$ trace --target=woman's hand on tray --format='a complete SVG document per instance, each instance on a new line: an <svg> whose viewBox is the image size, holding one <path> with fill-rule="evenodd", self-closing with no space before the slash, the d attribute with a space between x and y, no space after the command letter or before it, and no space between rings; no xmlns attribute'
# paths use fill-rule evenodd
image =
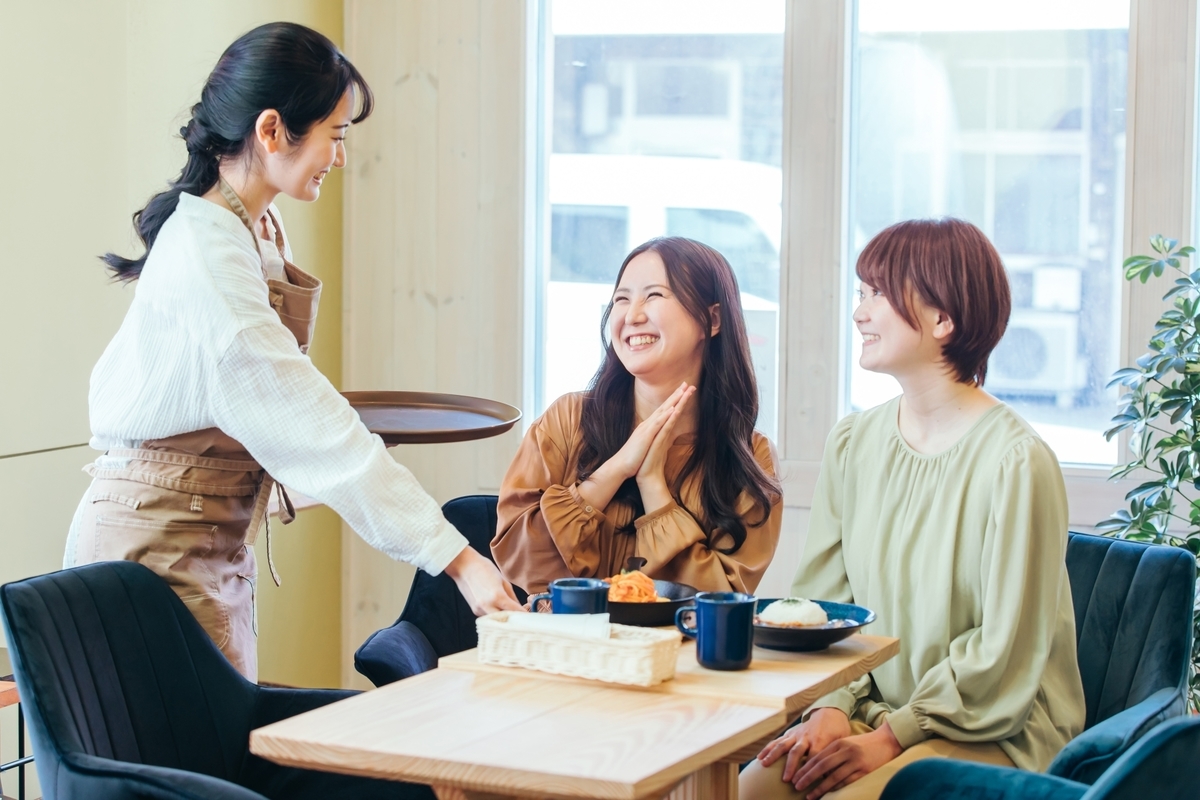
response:
<svg viewBox="0 0 1200 800"><path fill-rule="evenodd" d="M453 580L474 614L480 616L498 611L520 611L524 610L516 598L510 583L503 578L495 564L467 545L444 570Z"/></svg>

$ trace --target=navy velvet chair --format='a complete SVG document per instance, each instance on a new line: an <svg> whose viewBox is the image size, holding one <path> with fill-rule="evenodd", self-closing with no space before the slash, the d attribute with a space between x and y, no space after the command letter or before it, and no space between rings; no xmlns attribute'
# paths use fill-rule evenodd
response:
<svg viewBox="0 0 1200 800"><path fill-rule="evenodd" d="M881 796L881 800L1145 800L1173 800L1200 799L1200 783L1193 774L1200 753L1200 717L1183 717L1163 722L1131 747L1090 785L1057 777L1018 770L940 758L925 759L903 768L890 781Z"/></svg>
<svg viewBox="0 0 1200 800"><path fill-rule="evenodd" d="M434 798L429 787L357 778L278 766L248 753L250 730L355 694L339 690L299 690L261 687L244 679L228 662L166 582L142 565L130 562L103 562L4 585L0 590L0 603L12 664L30 732L38 774L45 800L152 798L176 800L261 800L265 798Z"/></svg>
<svg viewBox="0 0 1200 800"><path fill-rule="evenodd" d="M417 572L405 606L396 623L371 635L355 653L355 668L377 687L435 668L438 658L473 648L477 645L475 616L450 577L444 574L436 576ZM498 497L494 495L472 495L449 500L442 509L444 515L467 539L471 547L491 561L490 543L496 531ZM528 597L521 589L514 587L519 601L524 603Z"/></svg>
<svg viewBox="0 0 1200 800"><path fill-rule="evenodd" d="M1085 731L1065 747L1046 772L1051 775L1088 784L1096 780L1121 754L1156 724L1185 712L1192 643L1192 622L1196 575L1195 559L1189 551L1071 532L1066 559L1074 605L1079 663L1086 701Z"/></svg>

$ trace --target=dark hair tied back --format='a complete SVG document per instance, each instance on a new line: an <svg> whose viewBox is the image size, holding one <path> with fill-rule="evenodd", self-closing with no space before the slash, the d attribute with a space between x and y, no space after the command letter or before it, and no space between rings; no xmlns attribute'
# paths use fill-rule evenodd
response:
<svg viewBox="0 0 1200 800"><path fill-rule="evenodd" d="M134 226L147 251L134 260L110 252L101 258L119 281L137 280L161 228L177 207L181 192L201 196L217 183L221 160L244 157L250 150L258 117L264 110L273 109L279 112L288 140L294 144L302 140L315 124L329 117L347 91L354 89L360 107L352 122L359 123L373 111L373 96L364 78L327 37L300 24L278 22L263 25L243 35L225 50L202 90L200 102L192 107L190 121L179 130L189 155L180 176L133 216Z"/></svg>

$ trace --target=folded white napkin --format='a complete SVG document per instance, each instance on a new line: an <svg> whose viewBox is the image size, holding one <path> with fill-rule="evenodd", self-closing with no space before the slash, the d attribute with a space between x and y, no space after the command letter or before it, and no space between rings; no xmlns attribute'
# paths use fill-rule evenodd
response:
<svg viewBox="0 0 1200 800"><path fill-rule="evenodd" d="M609 614L556 614L534 613L512 613L508 615L506 624L516 629L534 631L566 634L587 638L602 640L610 638L610 629Z"/></svg>

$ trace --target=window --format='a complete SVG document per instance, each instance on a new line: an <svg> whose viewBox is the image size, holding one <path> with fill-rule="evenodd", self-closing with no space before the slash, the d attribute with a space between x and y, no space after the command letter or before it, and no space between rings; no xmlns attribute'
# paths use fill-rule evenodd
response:
<svg viewBox="0 0 1200 800"><path fill-rule="evenodd" d="M719 0L660 0L652 4L601 0L550 0L547 64L549 153L544 154L550 226L549 263L541 268L541 335L536 347L537 414L561 394L584 389L599 365L604 345L600 322L621 263L632 248L657 235L683 236L704 242L726 255L739 281L760 391L759 429L774 438L776 417L782 178L781 174L784 0L755 0L734 4Z"/></svg>
<svg viewBox="0 0 1200 800"><path fill-rule="evenodd" d="M853 298L853 260L873 235L894 222L915 217L957 216L977 224L996 245L1008 270L1014 303L1008 331L990 361L986 389L1017 408L1066 463L1109 464L1117 462L1117 444L1101 436L1115 410L1116 394L1105 388L1119 358L1128 31L1129 3L1063 0L1048 9L1034 4L953 4L932 0L860 0L853 32L850 125L849 277L845 296ZM847 373L849 410L874 406L900 392L895 380L858 369L859 338L852 335Z"/></svg>

